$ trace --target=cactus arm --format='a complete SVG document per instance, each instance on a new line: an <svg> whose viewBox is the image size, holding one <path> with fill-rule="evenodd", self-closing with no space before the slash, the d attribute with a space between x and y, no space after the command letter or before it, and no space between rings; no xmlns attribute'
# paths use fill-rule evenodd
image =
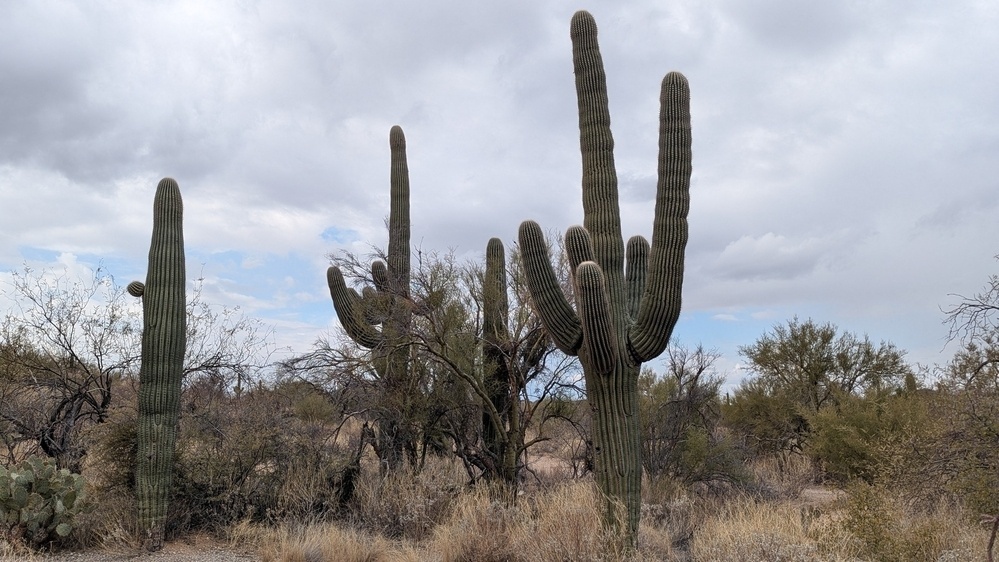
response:
<svg viewBox="0 0 999 562"><path fill-rule="evenodd" d="M550 262L549 250L540 227L535 221L523 221L519 229L519 243L529 292L536 312L540 318L545 329L559 349L568 355L576 355L583 339L582 328L579 320L562 291Z"/></svg>
<svg viewBox="0 0 999 562"><path fill-rule="evenodd" d="M349 337L362 346L369 349L374 348L383 342L383 336L376 328L369 323L365 317L365 303L356 290L347 287L341 272L337 267L329 267L327 271L327 280L331 296L336 313Z"/></svg>
<svg viewBox="0 0 999 562"><path fill-rule="evenodd" d="M643 236L634 236L629 239L626 248L626 268L625 279L627 288L628 312L629 318L633 319L637 317L640 303L644 290L646 279L649 251L649 244Z"/></svg>
<svg viewBox="0 0 999 562"><path fill-rule="evenodd" d="M370 269L374 286L379 291L384 292L389 290L388 271L384 262L380 260L376 260L372 262Z"/></svg>
<svg viewBox="0 0 999 562"><path fill-rule="evenodd" d="M405 137L402 128L397 125L391 128L389 141L391 153L389 239L387 258L387 265L390 287L394 297L408 298L410 281L410 244L411 240L410 207L410 188ZM376 275L373 263L372 274Z"/></svg>
<svg viewBox="0 0 999 562"><path fill-rule="evenodd" d="M497 348L508 339L508 332L507 323L509 311L509 304L507 293L505 250L501 239L493 237L488 241L486 251L486 268L483 283L483 335L486 342Z"/></svg>
<svg viewBox="0 0 999 562"><path fill-rule="evenodd" d="M658 356L666 347L680 312L685 248L688 236L689 189L692 166L690 103L689 87L686 79L681 73L671 72L662 80L659 145L658 182L648 278L635 324L629 330L629 348L635 360L646 361Z"/></svg>
<svg viewBox="0 0 999 562"><path fill-rule="evenodd" d="M586 229L578 225L569 227L566 232L565 237L565 248L570 267L570 271L574 274L579 265L586 261L595 261L595 257L591 237Z"/></svg>
<svg viewBox="0 0 999 562"><path fill-rule="evenodd" d="M578 267L576 275L576 287L579 312L585 343L585 351L589 363L596 374L605 375L612 371L617 361L617 340L611 322L610 305L605 286L603 273L595 262L585 261Z"/></svg>
<svg viewBox="0 0 999 562"><path fill-rule="evenodd" d="M592 15L585 11L579 11L572 17L570 32L572 43L575 81L576 85L583 175L582 179L584 226L591 236L595 254L595 260L605 275L612 302L617 300L617 293L621 283L624 255L618 199L618 183L613 153L614 142L610 127L610 118L605 73L597 40L597 27Z"/></svg>

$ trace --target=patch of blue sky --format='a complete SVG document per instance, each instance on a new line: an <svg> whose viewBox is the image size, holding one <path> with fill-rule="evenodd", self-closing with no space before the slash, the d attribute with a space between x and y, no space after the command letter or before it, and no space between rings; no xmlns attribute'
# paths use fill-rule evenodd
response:
<svg viewBox="0 0 999 562"><path fill-rule="evenodd" d="M354 242L360 239L359 233L351 229L342 229L335 226L330 226L323 231L320 236L325 241L333 243L344 244Z"/></svg>
<svg viewBox="0 0 999 562"><path fill-rule="evenodd" d="M99 254L67 252L28 246L20 246L18 252L22 258L21 263L9 264L0 264L6 270L19 269L26 263L36 268L41 267L50 269L73 264L82 265L93 270L102 269L105 273L110 274L117 284L128 284L140 269L130 260L119 257Z"/></svg>
<svg viewBox="0 0 999 562"><path fill-rule="evenodd" d="M235 251L227 251L200 255L193 252L188 253L189 276L203 276L211 286L213 295L217 298L231 300L230 304L238 304L266 322L272 320L277 321L324 325L328 323L331 312L325 278L326 260L323 256L309 257L293 253L283 254L246 253Z"/></svg>

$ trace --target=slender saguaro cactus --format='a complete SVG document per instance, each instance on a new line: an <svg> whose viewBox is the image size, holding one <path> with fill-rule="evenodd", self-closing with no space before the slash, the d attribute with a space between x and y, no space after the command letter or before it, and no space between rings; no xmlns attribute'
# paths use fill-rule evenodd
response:
<svg viewBox="0 0 999 562"><path fill-rule="evenodd" d="M484 384L491 406L484 403L483 416L483 443L486 451L496 465L495 475L510 483L516 480L517 445L508 441L506 424L512 421L516 424L518 412L513 412L511 406L511 394L514 390L510 380L510 370L504 347L509 343L507 283L505 252L502 241L498 238L492 238L487 242L486 265L483 281L483 336L482 343L485 379Z"/></svg>
<svg viewBox="0 0 999 562"><path fill-rule="evenodd" d="M583 171L582 180L584 225L569 227L564 239L571 269L576 311L561 291L549 263L548 252L540 225L530 220L521 224L519 235L523 261L534 306L550 336L562 351L578 356L583 367L593 424L593 446L596 481L608 499L607 522L619 526L614 504L620 501L626 510L625 539L634 546L640 515L641 463L637 383L641 364L660 355L667 345L680 312L684 252L688 234L689 184L691 172L691 144L688 81L679 73L668 73L662 81L660 101L658 179L651 247L642 236L631 237L625 248L621 232L618 192L604 70L598 46L596 23L590 14L582 10L572 17L571 28Z"/></svg>
<svg viewBox="0 0 999 562"><path fill-rule="evenodd" d="M139 527L144 534L144 547L151 551L160 550L163 541L168 500L170 491L186 342L186 276L183 231L183 205L178 184L173 179L165 178L158 183L154 201L153 227L146 282L133 281L127 288L129 293L142 299L143 317L138 424L138 455L136 469L136 485Z"/></svg>
<svg viewBox="0 0 999 562"><path fill-rule="evenodd" d="M408 408L409 360L410 328L413 310L410 294L410 245L409 180L405 136L400 126L393 126L389 136L391 154L389 236L387 263L377 260L372 263L371 272L375 287L365 287L361 294L346 285L342 272L335 265L327 269L327 280L335 311L347 334L359 345L372 350L376 369L384 385L389 403L385 404L380 413L378 442L376 449L385 469L395 469L401 466L406 439L405 414Z"/></svg>

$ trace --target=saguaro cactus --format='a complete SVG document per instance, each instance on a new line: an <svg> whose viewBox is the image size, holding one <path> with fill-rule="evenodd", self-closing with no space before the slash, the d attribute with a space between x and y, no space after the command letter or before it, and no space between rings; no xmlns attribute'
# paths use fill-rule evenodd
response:
<svg viewBox="0 0 999 562"><path fill-rule="evenodd" d="M584 370L588 401L593 419L593 449L596 480L608 500L608 523L617 524L615 503L620 502L626 510L626 538L633 546L640 515L641 463L637 383L641 364L660 355L667 345L680 311L684 252L688 234L689 184L691 172L691 144L688 81L679 73L668 73L662 81L659 135L658 180L651 247L641 235L630 238L626 251L621 233L617 183L604 70L598 46L596 23L590 14L582 10L573 16L571 28L583 171L582 181L584 225L569 227L565 237L577 310L573 309L562 292L550 265L541 227L533 221L525 221L518 231L523 261L534 306L550 336L562 351L578 356Z"/></svg>
<svg viewBox="0 0 999 562"><path fill-rule="evenodd" d="M383 405L379 414L379 432L376 450L385 467L391 469L401 467L407 432L405 414L408 409L409 355L410 328L413 310L410 294L410 244L409 181L405 137L401 127L393 126L389 137L391 153L389 236L387 265L378 259L370 265L374 288L366 287L361 294L346 285L342 272L335 265L327 269L327 279L335 311L347 334L359 345L372 350L376 369L383 383L388 403Z"/></svg>
<svg viewBox="0 0 999 562"><path fill-rule="evenodd" d="M507 282L505 252L502 241L498 238L492 238L487 242L486 265L483 280L483 333L482 344L484 363L484 387L489 399L483 406L483 442L486 453L494 464L493 476L497 476L508 483L515 483L517 472L518 443L511 443L507 435L517 435L519 427L519 388L510 380L511 372L506 348L509 344ZM511 432L507 433L507 424L511 425Z"/></svg>
<svg viewBox="0 0 999 562"><path fill-rule="evenodd" d="M138 455L136 469L136 485L139 527L144 534L144 547L151 551L161 549L163 540L168 500L170 491L186 342L186 275L183 232L183 205L178 184L172 178L165 178L158 183L154 200L153 227L146 283L135 281L128 285L129 294L142 298L143 318L138 423Z"/></svg>

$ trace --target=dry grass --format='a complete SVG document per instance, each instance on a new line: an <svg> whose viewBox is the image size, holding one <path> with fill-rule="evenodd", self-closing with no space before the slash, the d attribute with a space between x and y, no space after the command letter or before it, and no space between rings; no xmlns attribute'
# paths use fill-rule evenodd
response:
<svg viewBox="0 0 999 562"><path fill-rule="evenodd" d="M259 554L262 562L418 562L422 559L413 547L400 544L378 535L366 534L356 530L328 523L296 527L283 526L278 528L257 528L252 539L260 543Z"/></svg>
<svg viewBox="0 0 999 562"><path fill-rule="evenodd" d="M906 561L950 562L985 559L988 530L975 524L976 516L951 503L917 507L889 491L857 485L845 491L815 487L810 466L793 458L787 463L760 462L751 467L758 485L745 492L684 488L668 482L646 481L643 486L643 516L637 551L626 557L617 538L608 534L600 525L605 505L591 479L548 478L524 488L514 505L495 499L500 496L483 487L469 488L462 467L452 459L432 459L418 476L405 471L381 479L374 461L365 458L354 498L335 523L323 518L305 522L290 519L279 525L241 523L229 529L229 539L236 548L254 548L265 562L385 561L493 562L600 561L616 562L693 561L801 562ZM80 547L99 549L134 547L134 504L129 495L112 488L96 495L97 509L79 522ZM0 542L0 561L42 559ZM297 477L311 488L321 483Z"/></svg>

